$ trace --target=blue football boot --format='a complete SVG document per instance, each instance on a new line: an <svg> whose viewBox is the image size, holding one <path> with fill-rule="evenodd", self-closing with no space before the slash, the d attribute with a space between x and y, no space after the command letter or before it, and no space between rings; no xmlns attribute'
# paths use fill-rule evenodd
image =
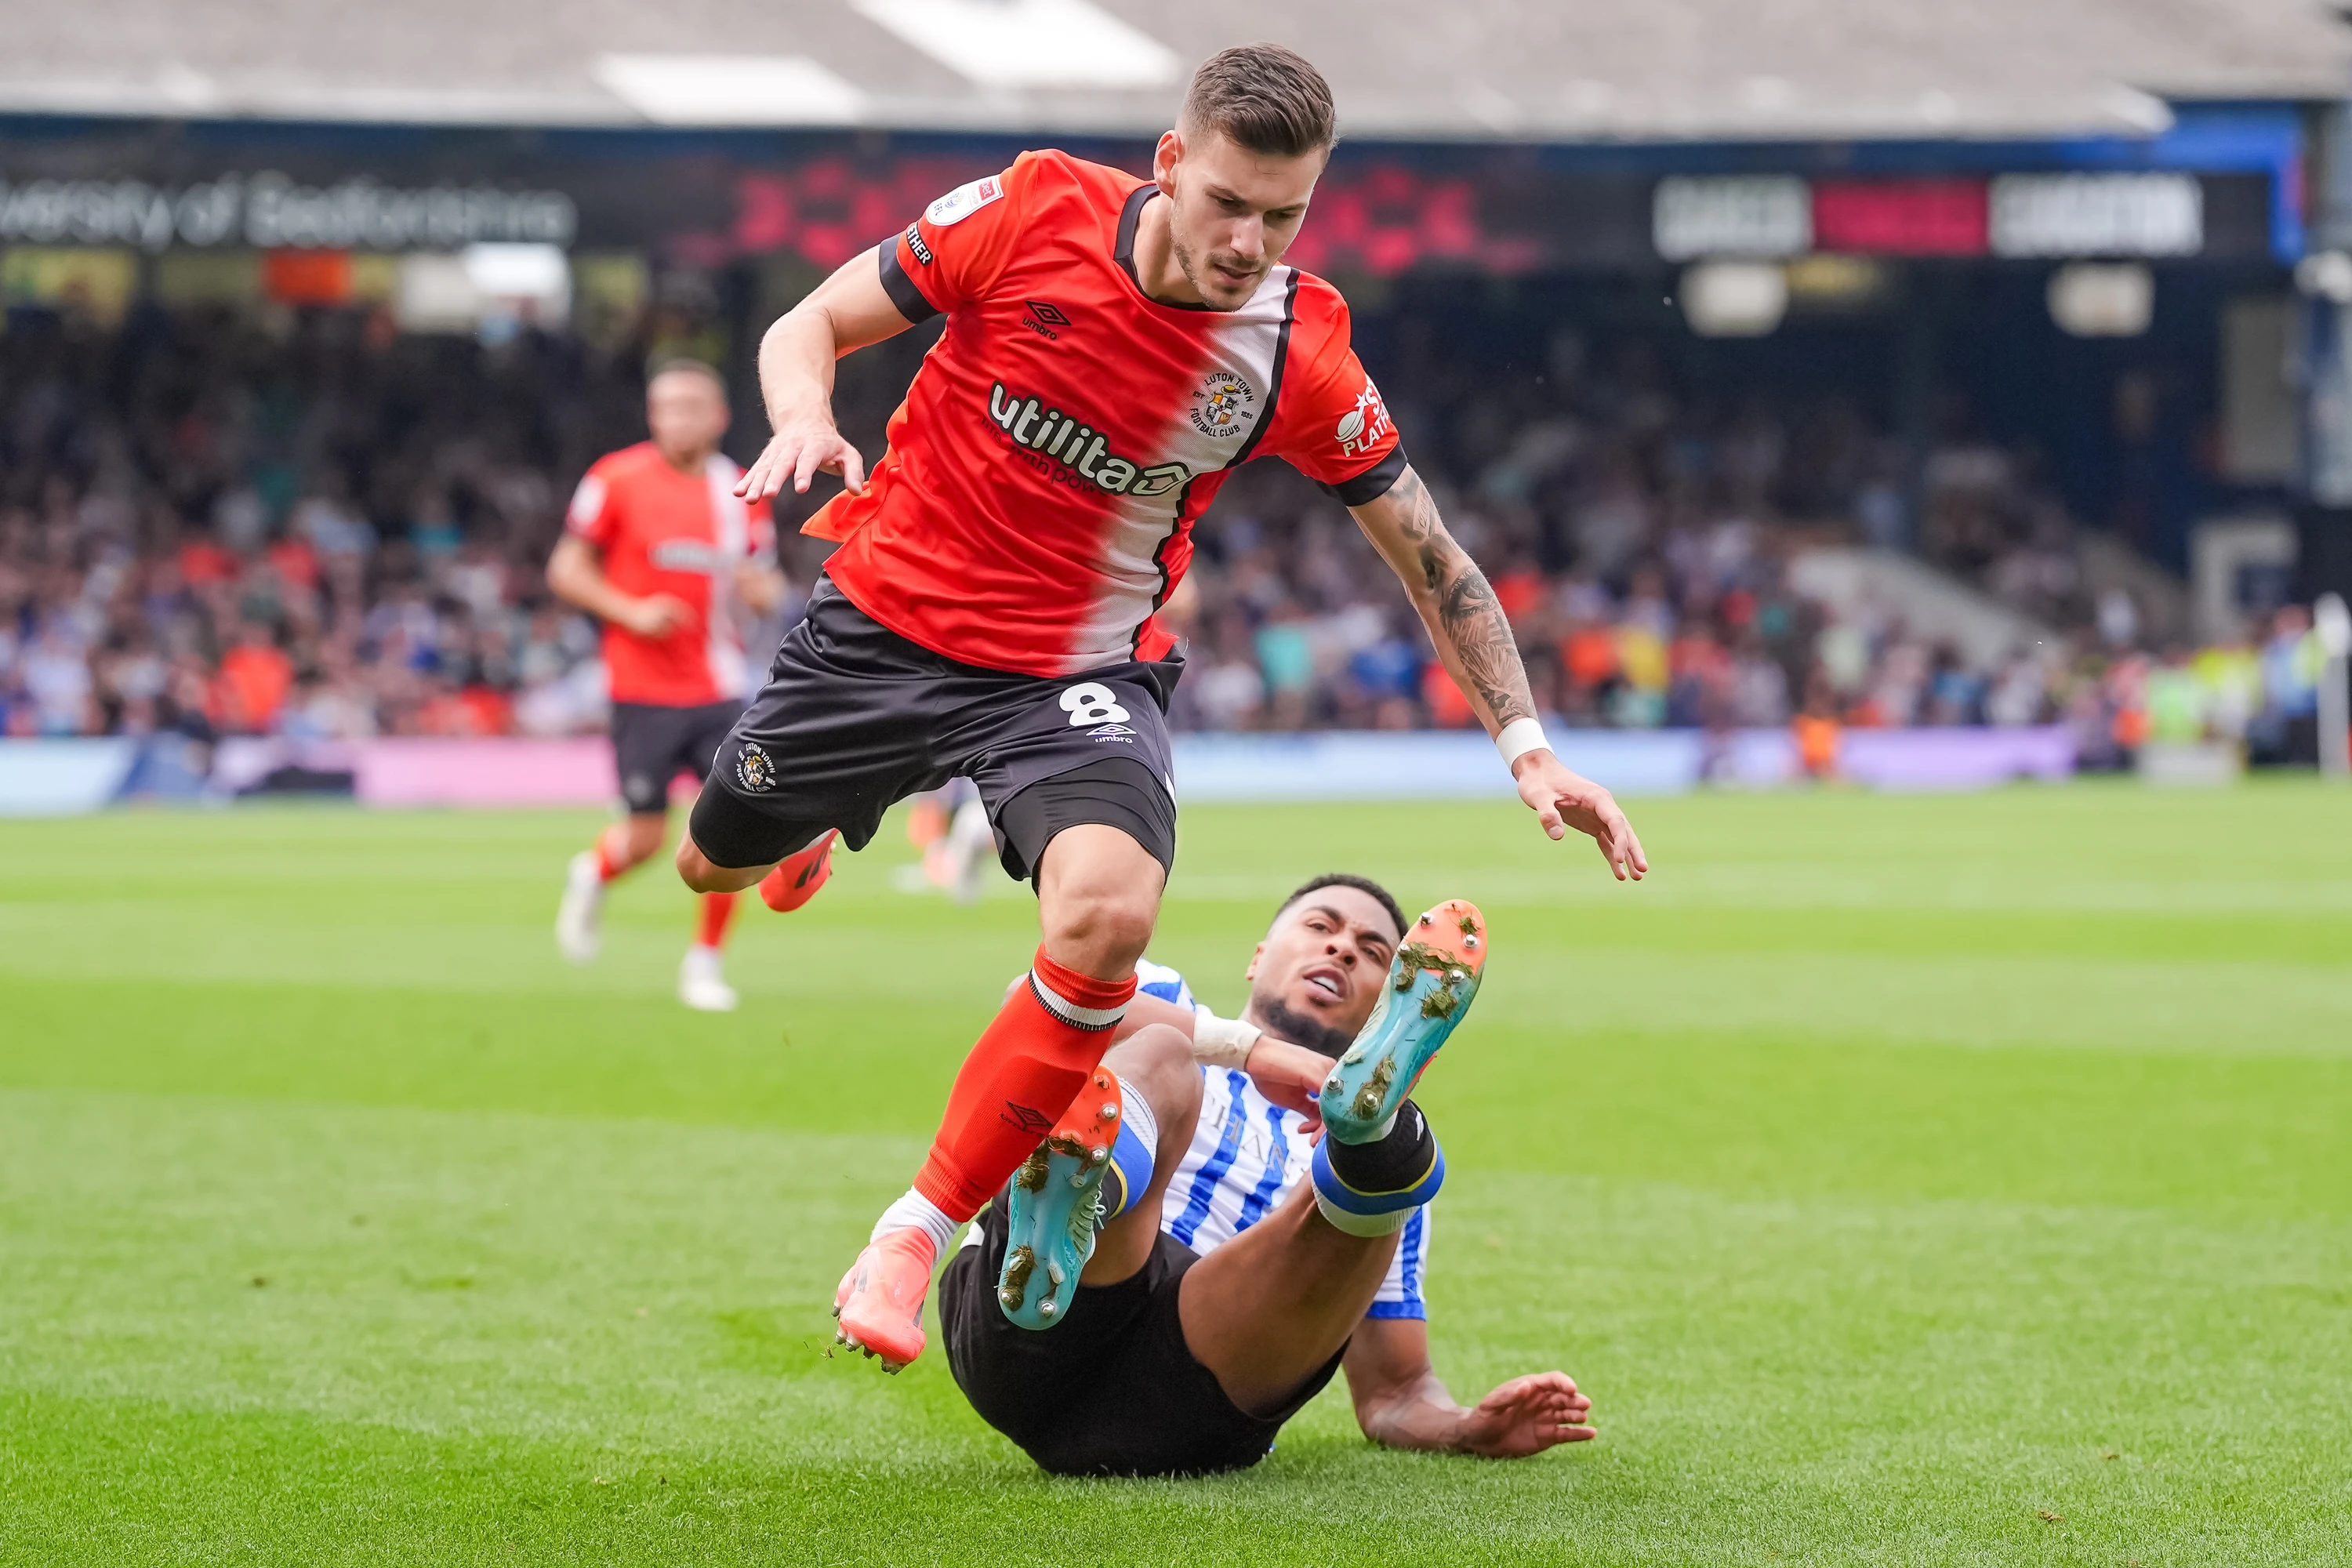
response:
<svg viewBox="0 0 2352 1568"><path fill-rule="evenodd" d="M1450 900L1422 914L1407 932L1392 961L1389 978L1374 1012L1323 1086L1319 1099L1322 1117L1330 1136L1349 1144L1367 1142L1383 1135L1427 1065L1465 1016L1479 985L1486 948L1486 929L1481 912L1467 900Z"/></svg>
<svg viewBox="0 0 2352 1568"><path fill-rule="evenodd" d="M1011 1322L1034 1331L1050 1328L1066 1312L1082 1270L1094 1252L1097 1229L1104 1221L1103 1189L1119 1132L1121 1097L1117 1075L1098 1065L1085 1089L1014 1176L1010 1190L1007 1244L997 1291L1002 1310Z"/></svg>

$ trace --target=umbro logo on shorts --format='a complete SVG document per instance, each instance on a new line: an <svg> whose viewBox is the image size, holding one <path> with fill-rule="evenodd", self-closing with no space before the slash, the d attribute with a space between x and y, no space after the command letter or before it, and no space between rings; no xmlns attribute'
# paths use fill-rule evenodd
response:
<svg viewBox="0 0 2352 1568"><path fill-rule="evenodd" d="M1089 738L1099 743L1114 742L1132 744L1132 738L1138 733L1135 730L1124 724L1112 722L1103 724L1087 731Z"/></svg>

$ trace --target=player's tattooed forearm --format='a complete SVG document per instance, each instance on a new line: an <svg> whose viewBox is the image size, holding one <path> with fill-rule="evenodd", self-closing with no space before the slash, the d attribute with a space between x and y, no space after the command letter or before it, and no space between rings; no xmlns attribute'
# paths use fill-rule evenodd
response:
<svg viewBox="0 0 2352 1568"><path fill-rule="evenodd" d="M1464 671L1499 725L1534 715L1534 706L1524 667L1508 620L1483 571L1448 539L1453 562L1438 599L1439 619L1458 654Z"/></svg>
<svg viewBox="0 0 2352 1568"><path fill-rule="evenodd" d="M1535 715L1532 698L1510 625L1484 574L1445 530L1436 502L1416 473L1408 467L1388 494L1398 508L1397 530L1419 570L1422 587L1436 601L1437 626L1452 645L1478 698L1500 724Z"/></svg>

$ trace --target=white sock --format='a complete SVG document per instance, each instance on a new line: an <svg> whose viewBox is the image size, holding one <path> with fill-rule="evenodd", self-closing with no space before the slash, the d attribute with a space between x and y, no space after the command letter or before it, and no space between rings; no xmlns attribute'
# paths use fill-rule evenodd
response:
<svg viewBox="0 0 2352 1568"><path fill-rule="evenodd" d="M1158 1129L1155 1115L1148 1100L1136 1086L1120 1078L1122 1126L1134 1131L1156 1163L1158 1156Z"/></svg>
<svg viewBox="0 0 2352 1568"><path fill-rule="evenodd" d="M912 1187L886 1209L869 1235L869 1241L877 1239L889 1231L910 1227L923 1230L932 1241L935 1259L944 1256L962 1222L953 1218Z"/></svg>

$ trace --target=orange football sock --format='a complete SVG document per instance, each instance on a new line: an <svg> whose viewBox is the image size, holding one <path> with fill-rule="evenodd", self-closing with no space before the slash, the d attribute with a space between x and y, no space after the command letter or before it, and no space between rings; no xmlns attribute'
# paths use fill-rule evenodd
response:
<svg viewBox="0 0 2352 1568"><path fill-rule="evenodd" d="M697 945L716 949L723 946L740 895L728 892L711 892L702 895L695 941Z"/></svg>
<svg viewBox="0 0 2352 1568"><path fill-rule="evenodd" d="M1026 982L1010 997L969 1055L955 1081L944 1118L915 1185L916 1191L955 1220L968 1220L980 1211L1036 1147L1078 1092L1112 1042L1116 1026L1137 987L1135 975L1104 982L1057 963L1040 947Z"/></svg>
<svg viewBox="0 0 2352 1568"><path fill-rule="evenodd" d="M776 912L790 912L806 904L829 879L831 869L831 850L838 836L837 830L827 830L810 845L782 859L757 886L764 902Z"/></svg>

